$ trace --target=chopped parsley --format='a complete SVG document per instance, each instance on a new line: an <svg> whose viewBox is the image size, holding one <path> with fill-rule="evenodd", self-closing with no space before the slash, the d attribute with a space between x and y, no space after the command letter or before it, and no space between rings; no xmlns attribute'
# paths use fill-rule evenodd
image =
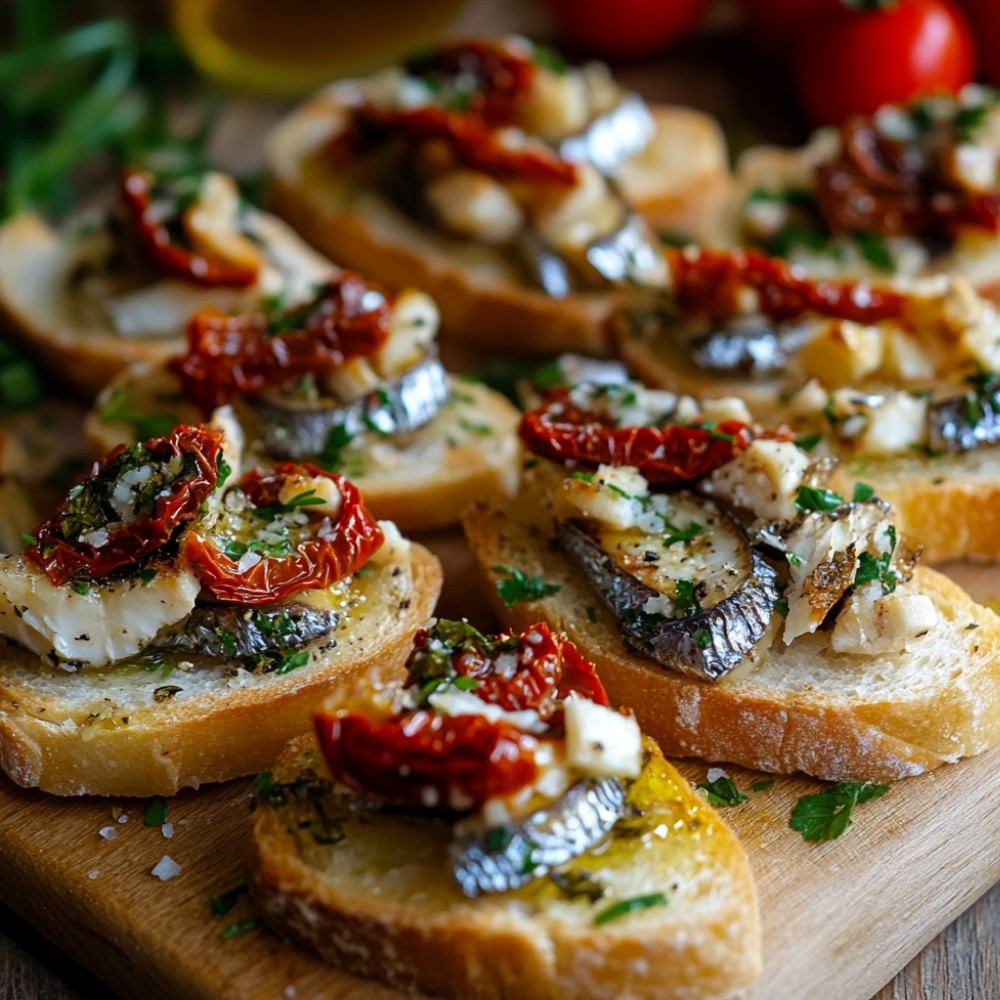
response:
<svg viewBox="0 0 1000 1000"><path fill-rule="evenodd" d="M574 471L571 475L571 479L582 481L589 484L593 482L594 478L594 473L588 473L580 471Z"/></svg>
<svg viewBox="0 0 1000 1000"><path fill-rule="evenodd" d="M599 912L594 918L594 925L601 926L635 912L668 904L668 897L662 892L648 894L617 901Z"/></svg>
<svg viewBox="0 0 1000 1000"><path fill-rule="evenodd" d="M148 827L162 827L167 820L169 812L169 806L165 799L161 796L155 796L150 802L143 819L143 824Z"/></svg>
<svg viewBox="0 0 1000 1000"><path fill-rule="evenodd" d="M707 793L707 801L714 806L734 806L739 805L749 800L750 796L738 790L732 778L723 775L710 782L701 782L696 786Z"/></svg>
<svg viewBox="0 0 1000 1000"><path fill-rule="evenodd" d="M669 533L664 536L663 541L663 546L668 547L678 542L685 542L702 533L704 529L703 525L695 522L690 522L686 529L682 529L668 521L665 525Z"/></svg>
<svg viewBox="0 0 1000 1000"><path fill-rule="evenodd" d="M568 69L567 64L559 52L548 46L532 41L531 46L531 59L538 66L560 76L565 75Z"/></svg>
<svg viewBox="0 0 1000 1000"><path fill-rule="evenodd" d="M889 525L886 530L890 543L890 549L876 558L866 551L859 556L854 585L859 586L878 580L884 595L894 591L899 581L899 576L891 567L891 562L897 543L897 534L894 525Z"/></svg>
<svg viewBox="0 0 1000 1000"><path fill-rule="evenodd" d="M692 580L684 579L677 579L675 593L672 598L674 606L678 613L687 617L701 612L702 608L696 594L696 586Z"/></svg>
<svg viewBox="0 0 1000 1000"><path fill-rule="evenodd" d="M227 630L221 629L217 631L217 635L221 642L225 656L231 659L236 657L238 652L236 640L234 634Z"/></svg>
<svg viewBox="0 0 1000 1000"><path fill-rule="evenodd" d="M853 234L859 250L864 260L880 271L893 272L896 265L895 260L882 237L874 233L860 231Z"/></svg>
<svg viewBox="0 0 1000 1000"><path fill-rule="evenodd" d="M273 672L278 675L283 675L308 664L309 660L309 653L306 649L300 651L288 653L274 661L274 668Z"/></svg>
<svg viewBox="0 0 1000 1000"><path fill-rule="evenodd" d="M148 567L141 570L138 575L142 585L146 586L151 583L153 579L157 576L158 570L154 567Z"/></svg>
<svg viewBox="0 0 1000 1000"><path fill-rule="evenodd" d="M522 602L538 600L560 591L561 585L545 583L540 575L529 577L521 570L503 565L492 566L493 573L504 574L506 578L496 580L496 588L504 606L508 608Z"/></svg>
<svg viewBox="0 0 1000 1000"><path fill-rule="evenodd" d="M868 484L861 482L855 484L853 495L853 502L864 502L873 498L876 492L874 487Z"/></svg>
<svg viewBox="0 0 1000 1000"><path fill-rule="evenodd" d="M774 787L775 783L774 779L762 779L753 783L751 787L753 792L760 792L769 790Z"/></svg>
<svg viewBox="0 0 1000 1000"><path fill-rule="evenodd" d="M241 897L249 891L249 887L247 883L243 883L218 895L211 897L210 902L210 906L211 914L216 917L220 917L229 913Z"/></svg>
<svg viewBox="0 0 1000 1000"><path fill-rule="evenodd" d="M18 347L7 341L0 341L0 407L13 410L28 409L40 403L44 394L43 383L40 373L27 354Z"/></svg>
<svg viewBox="0 0 1000 1000"><path fill-rule="evenodd" d="M974 141L975 134L984 124L988 110L985 104L970 106L964 106L957 109L953 119L953 124L956 141L960 143L968 143Z"/></svg>
<svg viewBox="0 0 1000 1000"><path fill-rule="evenodd" d="M71 585L73 590L78 594L85 596L90 593L90 586L88 583L81 581L73 581Z"/></svg>
<svg viewBox="0 0 1000 1000"><path fill-rule="evenodd" d="M589 872L582 870L563 872L556 870L549 873L549 878L564 897L570 900L585 898L591 903L595 903L607 894L607 886L602 883Z"/></svg>
<svg viewBox="0 0 1000 1000"><path fill-rule="evenodd" d="M797 510L801 513L812 511L825 512L836 510L844 503L844 497L832 490L805 486L800 486L796 496L795 503Z"/></svg>
<svg viewBox="0 0 1000 1000"><path fill-rule="evenodd" d="M463 417L458 422L460 427L464 430L472 434L483 437L490 436L493 434L493 429L489 424L476 422Z"/></svg>
<svg viewBox="0 0 1000 1000"><path fill-rule="evenodd" d="M806 841L819 842L836 839L843 834L852 823L851 814L856 805L881 797L889 790L889 785L858 781L842 781L822 792L804 796L795 804L789 824L791 828L800 832Z"/></svg>
<svg viewBox="0 0 1000 1000"><path fill-rule="evenodd" d="M328 433L322 449L316 457L317 464L328 471L334 471L339 468L343 461L343 452L352 442L353 436L347 429L346 424L337 424L332 427Z"/></svg>
<svg viewBox="0 0 1000 1000"><path fill-rule="evenodd" d="M789 611L788 600L782 598L776 601L774 610L783 617L787 617Z"/></svg>
<svg viewBox="0 0 1000 1000"><path fill-rule="evenodd" d="M705 649L712 645L712 637L711 632L707 629L699 629L695 634L695 642L698 648Z"/></svg>
<svg viewBox="0 0 1000 1000"><path fill-rule="evenodd" d="M797 438L794 443L801 449L807 452L811 452L822 439L822 434L818 433L811 435Z"/></svg>
<svg viewBox="0 0 1000 1000"><path fill-rule="evenodd" d="M252 917L233 923L220 931L219 937L224 940L228 940L247 932L256 929L261 926L261 919L257 917Z"/></svg>
<svg viewBox="0 0 1000 1000"><path fill-rule="evenodd" d="M252 514L261 520L272 521L280 515L290 513L302 507L323 505L326 501L321 497L316 496L316 489L309 489L293 497L286 503L277 503L260 506L252 509Z"/></svg>

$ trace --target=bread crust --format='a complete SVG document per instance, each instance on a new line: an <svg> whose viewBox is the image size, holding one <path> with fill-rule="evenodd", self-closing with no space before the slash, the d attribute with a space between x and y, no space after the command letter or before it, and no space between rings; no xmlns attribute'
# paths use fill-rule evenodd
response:
<svg viewBox="0 0 1000 1000"><path fill-rule="evenodd" d="M490 247L453 238L411 220L378 194L330 172L305 150L338 108L330 92L318 95L292 113L268 138L269 160L272 172L271 206L317 248L339 262L397 288L413 285L431 294L441 310L442 336L487 352L542 356L570 350L610 357L613 350L610 319L627 298L627 291L587 292L557 300L526 284L518 268L505 254ZM654 226L697 233L710 208L729 186L725 146L719 126L708 116L690 109L662 106L653 108L658 133L646 151L624 165L621 180L624 191L649 218Z"/></svg>
<svg viewBox="0 0 1000 1000"><path fill-rule="evenodd" d="M409 564L393 577L393 566L381 567L364 603L346 629L336 631L337 645L310 664L281 676L269 674L258 684L231 687L224 681L185 697L150 700L140 684L132 704L115 703L105 722L92 717L109 702L106 681L92 682L86 669L60 677L56 692L44 690L31 676L32 655L12 645L0 645L0 767L18 784L58 795L86 794L128 796L172 795L182 788L259 772L269 766L288 739L307 728L312 713L335 683L355 673L400 667L411 649L413 634L431 614L442 582L440 562L423 547L411 543ZM177 673L171 683L185 683Z"/></svg>
<svg viewBox="0 0 1000 1000"><path fill-rule="evenodd" d="M823 632L799 638L788 648L777 643L758 666L745 675L716 684L676 674L624 651L610 613L572 564L553 546L552 509L540 477L533 477L517 498L506 504L476 504L462 522L496 614L516 629L540 619L565 632L594 663L613 703L632 707L644 731L658 741L667 756L692 756L778 773L803 772L825 780L857 779L891 781L981 752L1000 738L1000 621L993 612L974 603L956 584L932 570L918 567L908 588L932 598L940 622L899 654L864 657L833 653ZM512 566L560 587L556 595L504 609L496 591L494 565Z"/></svg>
<svg viewBox="0 0 1000 1000"><path fill-rule="evenodd" d="M506 895L466 899L448 875L445 854L450 824L440 820L391 821L388 831L378 813L371 813L363 830L369 843L362 849L353 844L354 830L346 826L344 840L327 848L316 848L296 836L281 808L260 801L255 814L251 869L256 906L273 928L346 970L409 992L476 1000L516 997L526 1000L599 1000L628 996L641 1000L698 1000L726 996L749 983L760 969L756 899L745 855L730 830L657 753L653 767L665 774L663 808L681 831L651 846L632 838L594 863L612 879L643 878L646 893L669 881L667 905L620 922L595 927L592 916L607 903L565 902L544 878ZM324 773L311 736L292 742L273 771L277 782L292 780L305 765ZM379 865L378 892L362 873ZM635 875L617 869L637 868Z"/></svg>
<svg viewBox="0 0 1000 1000"><path fill-rule="evenodd" d="M0 225L0 317L9 334L36 352L40 361L56 380L92 397L122 368L136 361L161 362L185 348L183 333L167 338L128 338L84 321L76 313L67 291L71 262L59 235L37 215L21 214Z"/></svg>

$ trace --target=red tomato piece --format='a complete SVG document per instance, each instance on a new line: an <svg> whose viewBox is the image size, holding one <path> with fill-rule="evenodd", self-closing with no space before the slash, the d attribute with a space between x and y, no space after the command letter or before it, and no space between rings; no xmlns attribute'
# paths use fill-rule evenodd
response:
<svg viewBox="0 0 1000 1000"><path fill-rule="evenodd" d="M577 462L592 466L604 464L633 466L651 483L669 483L689 481L707 474L730 460L738 450L746 447L751 442L751 433L745 424L729 420L711 428L676 424L661 428L643 425L619 428L611 426L605 418L578 409L571 401L568 389L551 390L541 407L525 414L520 427L521 438L533 452L559 462Z"/></svg>
<svg viewBox="0 0 1000 1000"><path fill-rule="evenodd" d="M563 701L573 695L607 706L607 697L593 667L567 638L553 635L545 623L533 625L515 637L510 631L489 639L467 623L442 620L417 634L407 666L410 672L409 688L423 694L444 686L466 690L470 696L508 711L535 710L546 726L543 734L528 733L504 719L492 721L479 714L440 715L422 706L376 722L356 712L319 713L314 722L321 747L334 777L356 792L379 795L415 808L464 810L479 808L490 798L515 794L535 780L538 772L535 755L541 741L563 738ZM455 682L462 679L476 681L468 686Z"/></svg>
<svg viewBox="0 0 1000 1000"><path fill-rule="evenodd" d="M871 114L882 104L903 102L939 91L956 91L973 78L975 55L972 33L965 16L948 0L901 0L881 10L851 10L846 6L808 20L795 38L791 56L791 71L798 97L806 112L818 123L839 124L851 113Z"/></svg>
<svg viewBox="0 0 1000 1000"><path fill-rule="evenodd" d="M702 250L696 256L677 250L667 250L675 296L683 311L721 318L732 315L736 311L738 290L745 286L756 290L760 297L759 309L765 315L777 320L791 318L807 312L863 323L871 323L899 316L905 304L902 296L889 290L873 288L866 282L813 281L796 277L788 263L751 250L719 251Z"/></svg>
<svg viewBox="0 0 1000 1000"><path fill-rule="evenodd" d="M225 259L196 252L185 246L173 237L167 224L154 209L153 191L156 182L154 176L145 170L128 169L123 172L120 185L120 199L123 205L126 225L139 255L147 265L160 274L212 286L247 287L257 280L257 269L235 264Z"/></svg>
<svg viewBox="0 0 1000 1000"><path fill-rule="evenodd" d="M24 554L42 568L51 582L60 586L75 577L91 580L103 579L112 573L135 567L175 537L178 531L196 516L202 504L217 486L223 443L220 433L205 427L178 426L169 436L115 449L96 464L81 484L74 488L53 517L33 530L34 542ZM115 491L124 475L133 473L136 479L120 497ZM126 522L121 509L127 503L133 519ZM175 472L170 469L173 458L182 459Z"/></svg>
<svg viewBox="0 0 1000 1000"><path fill-rule="evenodd" d="M270 470L254 469L238 482L249 508L244 517L251 519L251 528L267 529L269 542L245 542L233 535L227 539L219 533L227 528L228 515L224 514L210 537L191 531L185 539L184 552L205 588L217 599L255 606L280 601L300 591L325 588L365 564L384 541L383 533L367 510L356 487L341 476L307 464L283 463ZM316 500L308 492L283 505L278 494L290 478L324 477L334 483L341 497L340 510L333 521L329 516L308 513ZM301 526L281 525L281 538L275 542L275 518L294 511L306 512L308 523Z"/></svg>
<svg viewBox="0 0 1000 1000"><path fill-rule="evenodd" d="M167 368L179 377L183 394L208 416L215 408L238 397L303 377L307 374L337 367L352 358L372 355L388 338L392 312L388 299L369 282L352 272L342 272L324 287L313 302L294 308L276 320L284 332L277 332L263 316L231 316L211 307L199 310L187 324L188 353L169 362Z"/></svg>
<svg viewBox="0 0 1000 1000"><path fill-rule="evenodd" d="M638 56L655 52L684 37L693 30L700 20L707 6L707 0L548 0L548 5L559 31L569 41L599 56L608 57Z"/></svg>
<svg viewBox="0 0 1000 1000"><path fill-rule="evenodd" d="M358 793L375 794L416 808L475 809L492 797L511 795L530 784L538 774L534 756L539 740L506 722L492 722L481 716L442 716L424 709L399 719L374 722L359 714L316 715L315 726L321 748L334 778Z"/></svg>

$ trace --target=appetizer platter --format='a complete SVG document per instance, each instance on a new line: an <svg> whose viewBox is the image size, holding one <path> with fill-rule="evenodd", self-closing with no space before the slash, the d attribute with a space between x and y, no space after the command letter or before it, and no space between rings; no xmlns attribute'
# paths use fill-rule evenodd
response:
<svg viewBox="0 0 1000 1000"><path fill-rule="evenodd" d="M448 42L362 79L338 82L289 112L264 141L272 185L257 207L218 169L189 175L126 167L111 208L56 230L22 214L0 227L0 305L8 334L82 400L58 410L74 431L38 445L54 409L3 420L0 471L0 897L125 996L541 997L720 1000L812 997L817 979L846 1000L865 1000L999 877L1000 807L993 778L1000 744L1000 629L993 572L943 560L998 558L993 512L999 324L986 280L929 271L815 273L748 245L746 209L765 175L729 174L721 129L706 113L648 103L598 64L570 67L545 46L515 36ZM986 126L1000 100L981 89L932 110L935 207L942 185L968 185L946 152L959 119ZM441 361L492 350L557 359L525 367L511 400ZM936 241L967 223L976 190L934 221ZM872 220L844 228L849 265ZM933 256L939 246L916 228L903 234ZM662 230L684 232L683 248L664 247Z"/></svg>

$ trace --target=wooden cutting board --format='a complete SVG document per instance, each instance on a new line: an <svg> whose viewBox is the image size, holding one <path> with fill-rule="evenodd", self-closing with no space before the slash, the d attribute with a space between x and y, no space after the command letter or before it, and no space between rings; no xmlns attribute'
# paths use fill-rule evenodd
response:
<svg viewBox="0 0 1000 1000"><path fill-rule="evenodd" d="M254 914L252 901L245 895L227 916L212 917L209 899L244 882L250 779L182 793L169 802L173 837L142 823L147 803L125 800L59 799L20 789L0 777L0 899L36 925L53 942L127 998L175 997L210 1000L323 997L327 1000L400 1000L394 991L338 973L259 928L224 941L219 931ZM885 797L857 808L853 825L840 840L813 846L787 826L797 798L826 786L808 779L778 777L770 790L753 793L746 804L722 810L748 851L758 886L764 940L764 972L745 1000L814 1000L817 996L867 1000L951 921L1000 878L1000 746L980 757L897 783ZM442 534L430 540L449 570L441 613L476 612L466 585L470 556L456 536ZM983 597L993 589L994 570L965 571L954 573ZM162 882L150 872L166 854L181 867L175 878ZM682 761L681 769L692 782L706 780L706 764ZM746 792L761 775L729 767L739 788Z"/></svg>

